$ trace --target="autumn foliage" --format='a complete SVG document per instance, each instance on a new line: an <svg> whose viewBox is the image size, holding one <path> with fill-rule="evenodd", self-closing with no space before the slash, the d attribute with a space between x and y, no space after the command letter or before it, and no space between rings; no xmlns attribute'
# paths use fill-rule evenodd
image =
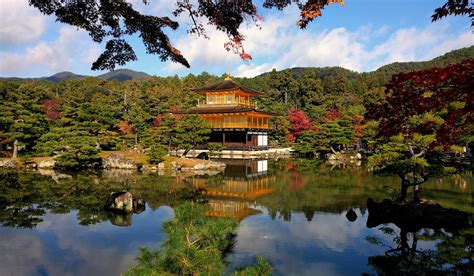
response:
<svg viewBox="0 0 474 276"><path fill-rule="evenodd" d="M152 125L152 127L156 127L160 126L165 118L169 116L170 117L176 120L180 120L182 116L179 114L172 113L170 114L166 114L160 113L162 114L158 114L154 119Z"/></svg>
<svg viewBox="0 0 474 276"><path fill-rule="evenodd" d="M404 73L394 76L387 86L386 92L388 96L383 104L374 106L367 112L366 116L373 119L381 118L378 136L389 137L402 133L409 136L416 132L423 134L433 134L437 137L433 145L438 145L446 148L458 142L460 137L467 134L474 123L474 80L473 76L474 68L474 59L469 59L460 63L443 68L435 68L416 72ZM417 119L423 122L413 127L413 121Z"/></svg>
<svg viewBox="0 0 474 276"><path fill-rule="evenodd" d="M301 4L300 10L300 14L301 18L300 19L297 23L302 29L306 28L308 24L316 18L322 16L322 11L327 5L332 4L340 3L341 5L345 5L344 1L342 0L328 0L324 1L320 0L308 0L305 4Z"/></svg>
<svg viewBox="0 0 474 276"><path fill-rule="evenodd" d="M352 118L352 122L355 134L355 140L358 141L364 136L364 127L366 123L363 116L358 114Z"/></svg>
<svg viewBox="0 0 474 276"><path fill-rule="evenodd" d="M298 169L297 165L290 161L287 165L288 171L290 174L288 182L288 186L290 190L295 191L299 190L305 187L307 183L306 179L303 176Z"/></svg>
<svg viewBox="0 0 474 276"><path fill-rule="evenodd" d="M332 122L342 117L342 113L336 109L331 109L327 111L323 118L325 122Z"/></svg>
<svg viewBox="0 0 474 276"><path fill-rule="evenodd" d="M121 134L132 134L134 133L133 128L128 121L124 120L120 120L118 124L118 127Z"/></svg>
<svg viewBox="0 0 474 276"><path fill-rule="evenodd" d="M61 118L62 117L62 113L60 111L60 105L58 100L54 99L49 99L44 101L42 106L45 113L46 118L49 120L56 120Z"/></svg>
<svg viewBox="0 0 474 276"><path fill-rule="evenodd" d="M293 108L289 110L289 118L291 126L290 128L290 132L288 137L293 143L297 137L301 135L304 131L312 129L312 127L310 119L304 112L298 109L294 108Z"/></svg>

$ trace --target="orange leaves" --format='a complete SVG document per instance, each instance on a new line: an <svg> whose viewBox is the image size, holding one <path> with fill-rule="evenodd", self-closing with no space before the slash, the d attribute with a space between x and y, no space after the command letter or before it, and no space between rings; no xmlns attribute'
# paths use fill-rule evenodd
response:
<svg viewBox="0 0 474 276"><path fill-rule="evenodd" d="M343 0L308 0L304 5L300 5L300 14L301 18L297 23L298 26L302 29L306 28L309 23L316 18L322 16L322 11L325 7L326 6L330 4L334 4L338 3L344 6L345 4Z"/></svg>
<svg viewBox="0 0 474 276"><path fill-rule="evenodd" d="M342 113L336 109L329 109L331 110L327 110L326 114L324 116L324 121L327 122L331 122L336 120L342 117Z"/></svg>
<svg viewBox="0 0 474 276"><path fill-rule="evenodd" d="M363 116L356 114L352 119L352 123L354 128L355 136L356 140L360 140L364 135L364 127L366 122L365 121Z"/></svg>
<svg viewBox="0 0 474 276"><path fill-rule="evenodd" d="M238 55L244 60L252 60L252 56L245 52L243 52Z"/></svg>
<svg viewBox="0 0 474 276"><path fill-rule="evenodd" d="M247 60L252 60L252 56L245 52L242 42L245 38L241 35L233 35L228 42L224 43L224 47L227 51L231 51L240 56L244 61Z"/></svg>
<svg viewBox="0 0 474 276"><path fill-rule="evenodd" d="M118 123L119 132L120 130L121 134L132 134L134 133L133 128L129 123L128 121L122 120Z"/></svg>

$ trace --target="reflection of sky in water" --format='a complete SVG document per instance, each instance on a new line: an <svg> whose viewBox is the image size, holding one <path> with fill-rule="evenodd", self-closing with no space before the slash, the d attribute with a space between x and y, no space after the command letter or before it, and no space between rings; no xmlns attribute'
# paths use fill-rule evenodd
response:
<svg viewBox="0 0 474 276"><path fill-rule="evenodd" d="M365 206L366 197L377 192L382 179L371 176L349 173L322 171L306 177L312 182L295 181L297 185L292 185L292 180L302 180L301 175L295 178L294 169L289 173L282 173L263 182L234 179L225 185L215 185L211 188L220 193L226 188L235 187L231 192L236 192L235 185L247 191L249 187L272 188L275 192L261 197L258 202L268 207L251 205L253 201L234 201L234 197L221 198L222 204L215 200L218 210L254 208L263 212L244 218L237 229L237 243L227 259L230 263L229 272L240 266L251 264L256 256L262 256L272 263L275 274L294 275L358 275L375 272L368 264L368 256L384 255L390 247L395 247L393 237L385 234L377 228L367 229L366 224L368 213L355 208L358 218L353 224L346 219L345 213L350 206ZM24 229L0 227L0 276L7 275L119 275L134 263L140 246L147 246L156 249L165 238L161 230L162 222L172 217L173 212L170 207L161 207L153 211L149 207L142 214L133 214L131 227L119 227L107 221L87 226L80 226L76 211L65 214L46 214L42 221L35 229ZM427 199L435 199L447 207L472 210L472 188L448 181L432 181L423 185L423 192ZM418 250L435 249L435 242L418 241ZM285 212L292 210L291 215L287 213L272 220L268 210L281 210ZM316 214L308 222L304 214L294 210L304 210L305 205ZM389 247L373 245L366 240L367 236L376 237ZM158 193L152 197L157 207L162 204L163 194ZM196 178L195 182L207 184L211 180L217 181L222 179ZM340 213L323 213L316 210L327 210ZM245 203L241 206L234 202ZM399 228L393 227L398 234ZM466 180L472 182L472 176ZM292 219L284 221L283 217Z"/></svg>
<svg viewBox="0 0 474 276"><path fill-rule="evenodd" d="M316 213L312 221L308 222L303 213L293 213L290 221L276 219L272 221L268 214L250 217L241 223L238 232L238 242L235 248L235 254L229 258L232 263L251 263L255 255L265 256L272 264L276 274L315 275L337 275L360 274L364 272L372 272L367 266L367 257L371 255L383 254L382 249L375 247L370 247L363 238L368 235L372 235L378 231L365 228L366 217L361 217L361 212L357 212L359 217L356 222L350 223L343 214L332 214Z"/></svg>
<svg viewBox="0 0 474 276"><path fill-rule="evenodd" d="M66 214L49 214L44 217L44 221L34 229L0 228L0 252L9 252L0 259L0 275L119 275L134 263L140 245L156 248L165 237L161 231L161 223L172 216L172 208L162 207L153 212L150 208L138 215L133 215L133 224L129 227L120 227L112 225L109 221L89 226L81 226L76 219L77 212ZM371 245L365 240L365 236L376 236L382 239L384 243L393 246L392 238L382 234L380 230L366 228L367 213L363 216L357 208L358 219L352 223L347 220L344 214L316 213L312 221L307 221L303 213L292 213L290 222L278 218L272 220L266 209L260 206L252 206L259 209L264 213L248 217L241 222L237 234L237 242L233 252L229 256L230 270L253 262L255 256L263 256L272 263L275 274L294 275L359 275L364 272L375 273L367 264L368 256L383 255L387 248ZM427 247L428 243L421 242L419 247Z"/></svg>
<svg viewBox="0 0 474 276"><path fill-rule="evenodd" d="M4 253L0 261L0 275L118 275L131 265L136 257L140 246L158 247L158 243L164 239L164 234L160 231L162 222L172 216L172 210L168 207L163 207L153 212L149 208L141 214L133 216L133 223L131 227L118 227L113 225L108 221L89 226L80 226L76 218L77 212L72 212L68 214L49 214L44 217L44 222L40 223L35 229L0 228L0 251Z"/></svg>
<svg viewBox="0 0 474 276"><path fill-rule="evenodd" d="M363 215L357 209L358 219L352 223L347 220L344 214L338 214L316 213L312 221L307 221L303 213L293 213L289 222L279 219L272 220L264 208L260 207L264 213L260 215L252 216L241 222L238 231L238 240L233 253L228 259L231 263L230 269L251 263L256 256L263 256L272 263L275 274L292 275L360 275L365 272L370 273L375 273L367 264L369 256L383 255L386 248L371 245L365 240L365 236L375 236L381 239L385 244L393 246L393 241L391 237L384 236L377 228L372 229L366 228L367 214ZM420 247L427 247L428 243L420 242Z"/></svg>

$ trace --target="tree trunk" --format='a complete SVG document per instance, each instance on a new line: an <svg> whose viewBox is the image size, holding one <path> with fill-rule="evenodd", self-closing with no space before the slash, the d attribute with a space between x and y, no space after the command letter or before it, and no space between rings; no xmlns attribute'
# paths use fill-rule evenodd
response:
<svg viewBox="0 0 474 276"><path fill-rule="evenodd" d="M407 235L407 231L403 229L401 229L400 232L400 245L399 245L403 256L405 256L408 254L409 250L408 240Z"/></svg>
<svg viewBox="0 0 474 276"><path fill-rule="evenodd" d="M101 148L99 141L96 141L96 148L100 150Z"/></svg>
<svg viewBox="0 0 474 276"><path fill-rule="evenodd" d="M334 155L335 154L337 153L331 145L330 148Z"/></svg>
<svg viewBox="0 0 474 276"><path fill-rule="evenodd" d="M15 140L13 144L13 151L12 158L17 158L18 156L18 140Z"/></svg>
<svg viewBox="0 0 474 276"><path fill-rule="evenodd" d="M186 149L185 149L182 155L184 158L190 150L192 148L188 148Z"/></svg>
<svg viewBox="0 0 474 276"><path fill-rule="evenodd" d="M135 145L139 144L138 143L138 133L136 133L135 136Z"/></svg>
<svg viewBox="0 0 474 276"><path fill-rule="evenodd" d="M414 195L413 202L416 203L420 203L421 201L421 196L420 192L419 187L420 186L416 185L414 187Z"/></svg>
<svg viewBox="0 0 474 276"><path fill-rule="evenodd" d="M172 156L171 155L171 139L169 139L168 148L168 155Z"/></svg>
<svg viewBox="0 0 474 276"><path fill-rule="evenodd" d="M405 202L406 200L408 188L410 187L410 184L408 179L407 176L401 176L402 183L401 184L401 192L399 200L401 202Z"/></svg>
<svg viewBox="0 0 474 276"><path fill-rule="evenodd" d="M417 232L413 232L412 235L413 233L413 238L411 250L413 255L416 254L417 242L418 238L417 237Z"/></svg>

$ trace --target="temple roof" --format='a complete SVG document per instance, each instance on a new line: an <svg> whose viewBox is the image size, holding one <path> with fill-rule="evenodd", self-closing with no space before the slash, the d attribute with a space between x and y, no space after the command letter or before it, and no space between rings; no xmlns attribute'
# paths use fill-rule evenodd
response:
<svg viewBox="0 0 474 276"><path fill-rule="evenodd" d="M253 95L261 95L261 93L257 91L247 87L241 85L235 82L231 79L227 77L224 81L211 85L195 89L192 89L192 91L199 92L217 92L230 91L239 89Z"/></svg>
<svg viewBox="0 0 474 276"><path fill-rule="evenodd" d="M256 109L251 107L237 106L203 106L199 107L195 107L184 110L172 111L172 113L183 114L203 114L226 113L232 113L251 112L255 112L272 116L276 116L280 114L278 114L270 112L262 111Z"/></svg>

